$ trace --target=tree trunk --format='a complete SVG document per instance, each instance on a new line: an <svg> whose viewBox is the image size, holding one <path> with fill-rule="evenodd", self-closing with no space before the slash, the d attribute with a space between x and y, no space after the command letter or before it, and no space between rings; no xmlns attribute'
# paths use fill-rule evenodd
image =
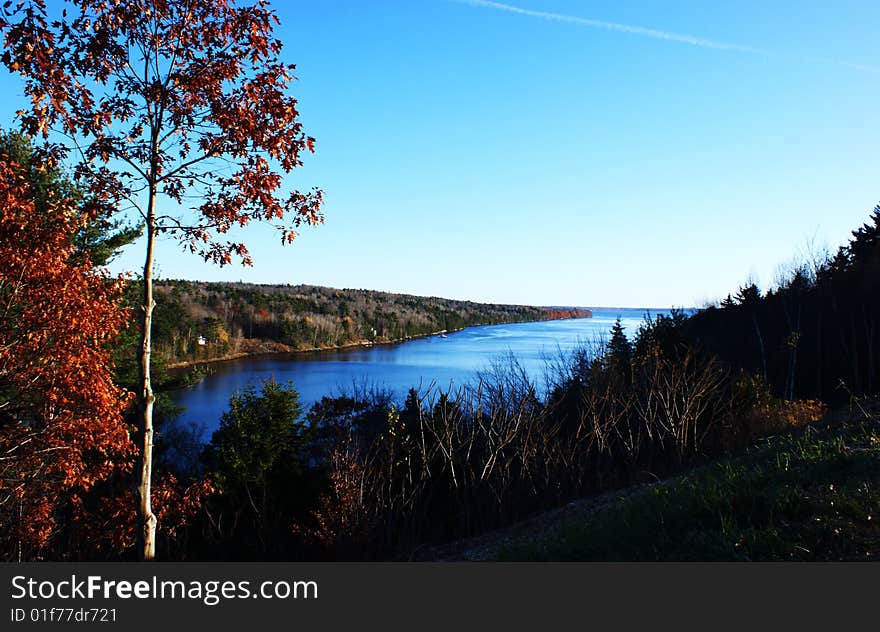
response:
<svg viewBox="0 0 880 632"><path fill-rule="evenodd" d="M756 334L760 352L762 371L762 375L765 383L769 383L768 379L766 357L765 348L763 339L757 317L757 312L753 311L752 315L753 317L753 323Z"/></svg>
<svg viewBox="0 0 880 632"><path fill-rule="evenodd" d="M800 342L801 328L802 305L799 304L798 307L796 324L792 334L793 346L791 354L791 360L789 380L789 390L787 400L791 402L795 400L795 389L797 365L798 346Z"/></svg>
<svg viewBox="0 0 880 632"><path fill-rule="evenodd" d="M149 561L155 559L155 546L157 519L152 510L151 499L152 454L153 444L153 408L155 397L151 384L150 362L151 358L151 334L152 314L155 303L153 297L153 265L155 230L154 218L155 190L151 185L149 198L147 218L147 245L143 276L143 311L141 344L139 352L139 365L141 385L141 441L137 490L138 536L138 552L140 560Z"/></svg>
<svg viewBox="0 0 880 632"><path fill-rule="evenodd" d="M856 331L856 324L852 309L850 312L850 326L853 358L851 364L853 372L853 382L852 387L855 394L862 394L862 386L860 361L858 355L859 344L858 343L858 337Z"/></svg>
<svg viewBox="0 0 880 632"><path fill-rule="evenodd" d="M869 318L867 308L863 304L862 312L865 330L867 356L866 382L865 393L869 394L873 392L873 382L875 369L874 342L874 329L872 319Z"/></svg>
<svg viewBox="0 0 880 632"><path fill-rule="evenodd" d="M817 317L817 333L816 338L817 342L815 363L817 372L816 377L816 387L815 394L816 398L821 400L823 394L822 371L822 354L823 350L822 345L822 316L824 307L820 303L819 310Z"/></svg>

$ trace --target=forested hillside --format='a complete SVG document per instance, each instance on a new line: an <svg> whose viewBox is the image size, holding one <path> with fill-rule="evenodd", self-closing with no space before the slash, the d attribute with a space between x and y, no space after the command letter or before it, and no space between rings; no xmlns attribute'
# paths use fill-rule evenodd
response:
<svg viewBox="0 0 880 632"><path fill-rule="evenodd" d="M206 360L261 351L310 350L357 344L388 342L481 324L496 324L591 316L589 310L567 309L491 304L354 289L337 289L305 285L263 285L239 283L215 283L168 280L157 283L153 329L155 353L168 364ZM132 296L136 296L140 289L133 283Z"/></svg>
<svg viewBox="0 0 880 632"><path fill-rule="evenodd" d="M790 400L801 397L817 398L829 402L845 401L853 394L876 394L880 385L880 366L877 359L880 304L880 206L876 206L867 223L853 232L849 243L840 247L836 253L798 264L778 286L763 292L754 283L746 284L719 306L703 310L691 318L686 328L689 337L708 351L762 377L772 388L775 394Z"/></svg>

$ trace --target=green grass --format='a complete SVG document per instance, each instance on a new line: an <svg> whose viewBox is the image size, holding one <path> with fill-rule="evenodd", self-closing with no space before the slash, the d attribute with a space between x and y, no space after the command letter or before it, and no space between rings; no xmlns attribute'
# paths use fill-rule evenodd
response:
<svg viewBox="0 0 880 632"><path fill-rule="evenodd" d="M619 504L576 522L569 522L539 541L509 545L498 553L501 560L704 561L789 560L879 560L880 556L880 425L877 420L860 420L807 428L795 434L767 439L738 456L724 460L622 499Z"/></svg>

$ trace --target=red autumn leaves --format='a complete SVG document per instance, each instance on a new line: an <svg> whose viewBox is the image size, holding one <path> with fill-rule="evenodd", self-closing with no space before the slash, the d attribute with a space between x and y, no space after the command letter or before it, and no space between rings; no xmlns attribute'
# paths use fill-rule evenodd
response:
<svg viewBox="0 0 880 632"><path fill-rule="evenodd" d="M124 323L124 313L120 307L117 283L94 270L86 258L76 258L72 237L86 218L77 214L70 199L39 199L23 168L6 154L0 154L0 365L0 488L0 509L4 523L13 530L0 538L37 552L49 544L58 528L58 514L70 511L76 498L129 464L135 452L121 415L129 396L114 384L108 345Z"/></svg>

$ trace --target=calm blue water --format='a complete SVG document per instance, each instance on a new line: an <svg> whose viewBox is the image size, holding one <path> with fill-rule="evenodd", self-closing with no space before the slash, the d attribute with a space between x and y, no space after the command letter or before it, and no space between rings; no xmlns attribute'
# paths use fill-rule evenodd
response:
<svg viewBox="0 0 880 632"><path fill-rule="evenodd" d="M616 318L620 318L631 340L648 309L593 309L593 318L475 327L451 334L418 339L398 344L348 350L264 356L212 364L213 373L191 388L169 393L175 403L186 408L179 422L203 426L203 439L209 438L220 417L227 408L230 395L237 389L271 378L281 382L293 381L305 409L325 395L337 395L357 389L381 388L389 390L402 400L409 388L432 383L444 391L474 379L478 371L488 369L493 362L513 355L540 388L543 384L548 362L570 353L581 345L607 338ZM665 310L650 310L652 315L669 312Z"/></svg>

